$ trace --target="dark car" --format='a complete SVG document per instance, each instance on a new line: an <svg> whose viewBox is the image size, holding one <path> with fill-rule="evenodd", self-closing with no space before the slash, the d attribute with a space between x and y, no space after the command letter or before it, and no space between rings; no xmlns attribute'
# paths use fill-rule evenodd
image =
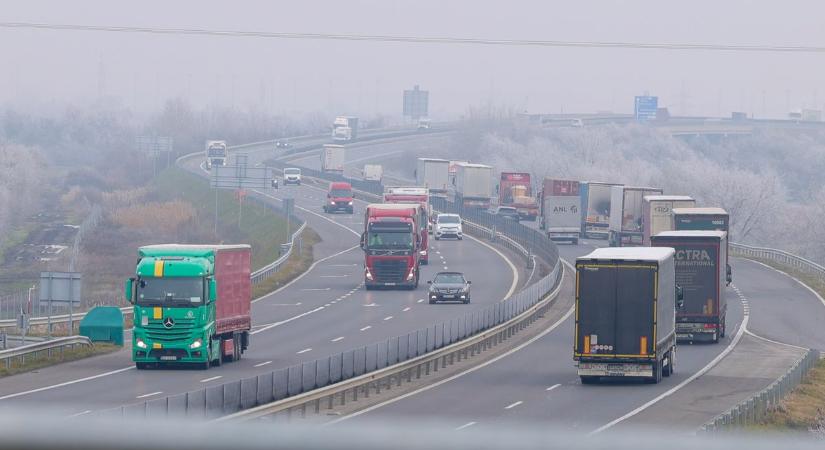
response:
<svg viewBox="0 0 825 450"><path fill-rule="evenodd" d="M440 272L435 275L433 280L427 282L430 285L428 295L429 303L433 304L440 301L456 301L468 304L471 300L470 286L471 282L466 280L464 276L461 272Z"/></svg>
<svg viewBox="0 0 825 450"><path fill-rule="evenodd" d="M516 208L512 207L504 206L500 206L495 210L494 214L498 216L502 219L508 220L512 220L518 222L520 221L520 217L518 212Z"/></svg>

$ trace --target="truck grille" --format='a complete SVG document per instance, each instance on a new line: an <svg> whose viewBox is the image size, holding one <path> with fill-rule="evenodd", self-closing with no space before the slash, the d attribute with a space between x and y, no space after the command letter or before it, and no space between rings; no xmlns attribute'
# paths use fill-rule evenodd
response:
<svg viewBox="0 0 825 450"><path fill-rule="evenodd" d="M407 269L407 264L405 260L380 260L374 262L373 267L376 281L387 282L397 282L404 281Z"/></svg>
<svg viewBox="0 0 825 450"><path fill-rule="evenodd" d="M174 325L170 328L165 328L162 321L151 321L145 328L147 337L151 340L157 342L174 342L186 339L190 336L194 326L194 319L175 319Z"/></svg>

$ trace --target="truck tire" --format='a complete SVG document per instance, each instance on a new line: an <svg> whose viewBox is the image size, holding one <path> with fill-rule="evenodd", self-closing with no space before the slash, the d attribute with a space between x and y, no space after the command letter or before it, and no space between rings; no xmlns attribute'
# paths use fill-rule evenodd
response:
<svg viewBox="0 0 825 450"><path fill-rule="evenodd" d="M668 360L668 364L667 365L663 367L662 373L663 377L670 377L673 372L673 360L674 350L671 350L667 355L666 359ZM664 360L663 363L664 365Z"/></svg>
<svg viewBox="0 0 825 450"><path fill-rule="evenodd" d="M577 239L573 239L572 242L573 245L577 245L579 244L579 240Z"/></svg>
<svg viewBox="0 0 825 450"><path fill-rule="evenodd" d="M586 376L582 375L581 377L580 375L581 383L584 385L591 385L596 383L599 379L599 377L593 376Z"/></svg>
<svg viewBox="0 0 825 450"><path fill-rule="evenodd" d="M723 317L720 324L720 335L719 333L720 338L724 338L726 334L726 317Z"/></svg>
<svg viewBox="0 0 825 450"><path fill-rule="evenodd" d="M468 297L462 302L465 304L470 304L471 301L470 297Z"/></svg>
<svg viewBox="0 0 825 450"><path fill-rule="evenodd" d="M237 333L233 338L233 361L239 361L242 356L242 348L241 335Z"/></svg>
<svg viewBox="0 0 825 450"><path fill-rule="evenodd" d="M663 361L657 361L656 366L653 371L653 376L647 379L646 378L646 382L650 384L657 384L662 381L663 369Z"/></svg>

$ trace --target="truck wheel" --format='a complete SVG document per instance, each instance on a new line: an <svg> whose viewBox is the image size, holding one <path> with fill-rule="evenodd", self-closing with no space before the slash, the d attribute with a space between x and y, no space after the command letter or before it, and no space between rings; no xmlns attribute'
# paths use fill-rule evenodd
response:
<svg viewBox="0 0 825 450"><path fill-rule="evenodd" d="M645 380L650 384L657 384L662 381L663 367L663 361L657 361L656 366L653 371L653 376Z"/></svg>
<svg viewBox="0 0 825 450"><path fill-rule="evenodd" d="M465 304L469 304L471 300L470 301L470 297L468 297L462 302Z"/></svg>
<svg viewBox="0 0 825 450"><path fill-rule="evenodd" d="M234 348L233 361L238 361L242 358L242 354L241 347L242 349L241 340L241 336L240 334L233 336L233 344Z"/></svg>
<svg viewBox="0 0 825 450"><path fill-rule="evenodd" d="M726 333L726 318L723 318L721 322L720 332L719 336L721 337L719 338L724 338Z"/></svg>
<svg viewBox="0 0 825 450"><path fill-rule="evenodd" d="M579 244L579 240L577 239L573 239L572 242L573 245L577 245Z"/></svg>
<svg viewBox="0 0 825 450"><path fill-rule="evenodd" d="M429 300L429 304L435 304L436 302L436 300L431 298Z"/></svg>
<svg viewBox="0 0 825 450"><path fill-rule="evenodd" d="M440 240L440 237L436 235L435 238L435 240Z"/></svg>
<svg viewBox="0 0 825 450"><path fill-rule="evenodd" d="M673 358L673 351L672 351L668 353L667 358L668 362L667 366L664 366L662 372L663 377L668 377L672 374ZM663 363L661 364L664 364L664 360Z"/></svg>
<svg viewBox="0 0 825 450"><path fill-rule="evenodd" d="M582 375L581 377L580 375L581 383L584 385L588 385L595 384L598 380L599 377L593 376L586 376Z"/></svg>

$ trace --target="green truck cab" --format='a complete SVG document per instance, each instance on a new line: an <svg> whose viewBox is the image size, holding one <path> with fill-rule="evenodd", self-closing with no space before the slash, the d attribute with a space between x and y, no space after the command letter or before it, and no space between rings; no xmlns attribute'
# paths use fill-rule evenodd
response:
<svg viewBox="0 0 825 450"><path fill-rule="evenodd" d="M134 306L134 325L132 341L132 356L137 368L142 369L162 363L177 364L193 364L205 369L223 362L238 360L249 345L249 332L251 328L251 248L247 245L189 245L167 244L140 247L135 277L126 281L125 296Z"/></svg>

